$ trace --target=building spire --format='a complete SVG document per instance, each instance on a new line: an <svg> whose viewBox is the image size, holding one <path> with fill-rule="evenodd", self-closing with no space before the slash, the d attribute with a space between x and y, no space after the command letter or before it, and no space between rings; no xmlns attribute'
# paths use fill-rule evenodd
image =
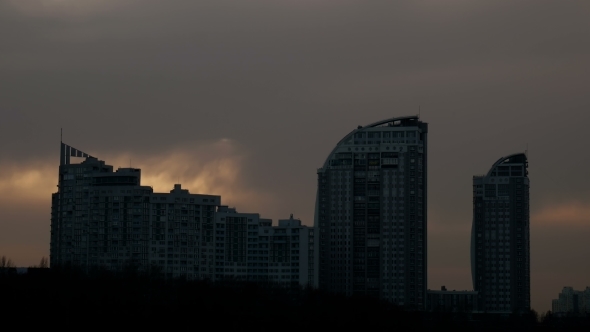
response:
<svg viewBox="0 0 590 332"><path fill-rule="evenodd" d="M66 150L65 146L63 142L63 128L60 128L60 165L64 165L66 157L65 158L66 151L64 150Z"/></svg>

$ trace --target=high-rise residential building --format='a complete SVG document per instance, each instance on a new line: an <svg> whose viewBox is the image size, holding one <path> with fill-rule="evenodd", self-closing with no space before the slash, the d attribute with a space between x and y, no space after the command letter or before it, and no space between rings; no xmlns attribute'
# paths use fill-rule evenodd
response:
<svg viewBox="0 0 590 332"><path fill-rule="evenodd" d="M154 193L151 187L141 185L141 170L132 168L123 168L113 171L113 167L87 154L62 143L58 185L58 192L52 195L50 261L51 267L69 265L80 267L86 271L99 267L117 271L131 264L142 269L154 267L167 278L184 277L188 279L271 281L286 284L313 285L314 261L313 239L314 235L313 228L302 226L299 219L279 220L278 226L272 226L272 220L260 218L259 214L239 213L234 209L221 205L221 197L216 195L191 194L178 183L169 193ZM85 158L79 163L71 163L71 157Z"/></svg>
<svg viewBox="0 0 590 332"><path fill-rule="evenodd" d="M269 266L268 277L270 281L285 284L291 283L292 284L298 283L303 286L315 286L314 280L315 272L314 264L315 260L314 235L314 228L302 225L300 219L294 219L292 214L289 219L279 219L277 226L268 227L262 228L259 232L259 248L268 248L268 256ZM265 244L267 231L269 235L267 244Z"/></svg>
<svg viewBox="0 0 590 332"><path fill-rule="evenodd" d="M166 277L185 276L189 279L213 277L213 267L210 257L213 253L209 252L213 239L213 223L215 210L220 204L220 196L191 194L177 184L170 193L154 193L151 187L141 185L141 170L132 168L123 168L113 171L113 167L89 155L62 143L59 171L58 192L52 195L50 266L75 265L87 271L97 266L117 271L130 264L141 267L157 266ZM85 158L81 163L70 163L71 157Z"/></svg>
<svg viewBox="0 0 590 332"><path fill-rule="evenodd" d="M573 289L573 287L564 287L562 291L558 296L558 299L552 300L552 309L553 313L564 314L568 313L579 314L586 314L590 313L590 287L586 287L585 291L578 291Z"/></svg>
<svg viewBox="0 0 590 332"><path fill-rule="evenodd" d="M471 239L471 263L473 287L478 293L480 310L490 312L525 312L530 310L530 245L529 222L529 184L527 155L520 153L504 157L495 162L486 175L473 177L473 219Z"/></svg>
<svg viewBox="0 0 590 332"><path fill-rule="evenodd" d="M423 309L426 301L427 267L427 141L428 125L415 116L388 119L355 129L343 138L330 153L322 168L318 169L318 185L316 202L315 225L319 232L316 248L319 252L319 288L348 295L360 294L378 297L409 308Z"/></svg>

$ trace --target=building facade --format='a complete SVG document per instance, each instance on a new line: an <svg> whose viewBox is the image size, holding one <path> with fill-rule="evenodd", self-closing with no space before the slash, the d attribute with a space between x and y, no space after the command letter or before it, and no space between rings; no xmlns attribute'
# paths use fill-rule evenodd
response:
<svg viewBox="0 0 590 332"><path fill-rule="evenodd" d="M354 130L343 138L332 151L318 172L318 185L316 201L315 226L319 233L316 249L318 253L318 288L349 295L360 294L378 297L409 308L423 309L426 301L427 267L427 140L428 126L415 115L384 120Z"/></svg>
<svg viewBox="0 0 590 332"><path fill-rule="evenodd" d="M71 265L87 271L97 268L119 271L130 265L141 269L154 268L168 278L177 278L218 280L225 279L280 282L286 284L313 285L314 261L313 239L314 235L313 228L301 225L301 221L293 218L279 221L279 226L272 226L272 220L260 218L259 214L240 213L221 204L221 196L213 195L192 194L177 183L169 193L154 193L151 187L141 185L141 170L132 168L123 168L113 171L113 167L89 155L62 143L58 185L58 191L52 195L50 262L52 267ZM71 157L84 158L80 163L71 163Z"/></svg>
<svg viewBox="0 0 590 332"><path fill-rule="evenodd" d="M578 291L573 289L573 287L564 287L562 291L558 296L558 299L552 300L552 309L553 313L562 314L590 314L590 287L586 287L585 291Z"/></svg>
<svg viewBox="0 0 590 332"><path fill-rule="evenodd" d="M529 222L529 192L528 161L525 154L520 153L501 158L494 164L486 175L473 177L473 219L471 239L471 263L473 287L478 293L480 310L488 312L525 312L530 310L530 245Z"/></svg>
<svg viewBox="0 0 590 332"><path fill-rule="evenodd" d="M427 290L427 295L426 310L434 312L449 312L462 313L477 312L479 311L478 304L478 293L475 291L448 291L445 286L441 286L441 290Z"/></svg>
<svg viewBox="0 0 590 332"><path fill-rule="evenodd" d="M559 310L559 300L557 299L553 299L552 302L552 312L555 313L559 312L560 308Z"/></svg>
<svg viewBox="0 0 590 332"><path fill-rule="evenodd" d="M268 281L288 285L313 286L314 260L313 238L314 234L313 228L302 225L300 219L293 219L292 214L290 219L279 220L277 226L272 226L271 219L262 219L259 214L237 212L235 208L220 206L215 217L215 241L214 245L215 255L215 280L229 279L255 281Z"/></svg>

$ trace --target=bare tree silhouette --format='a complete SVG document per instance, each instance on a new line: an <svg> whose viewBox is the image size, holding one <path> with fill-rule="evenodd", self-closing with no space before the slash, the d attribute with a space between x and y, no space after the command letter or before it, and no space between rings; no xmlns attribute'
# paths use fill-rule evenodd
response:
<svg viewBox="0 0 590 332"><path fill-rule="evenodd" d="M7 258L6 256L2 256L0 259L0 268L12 268L16 267L14 263L13 263L11 259Z"/></svg>
<svg viewBox="0 0 590 332"><path fill-rule="evenodd" d="M41 258L40 262L38 267L41 268L47 268L49 267L48 258L44 256L44 257Z"/></svg>

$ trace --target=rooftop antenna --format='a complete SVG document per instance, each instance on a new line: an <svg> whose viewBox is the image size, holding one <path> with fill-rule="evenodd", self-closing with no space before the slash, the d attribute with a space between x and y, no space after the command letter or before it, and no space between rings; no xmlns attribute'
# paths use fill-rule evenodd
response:
<svg viewBox="0 0 590 332"><path fill-rule="evenodd" d="M64 155L63 138L63 128L60 128L60 165L63 165L64 159Z"/></svg>
<svg viewBox="0 0 590 332"><path fill-rule="evenodd" d="M421 107L419 104L419 111L418 118L420 118L421 112Z"/></svg>
<svg viewBox="0 0 590 332"><path fill-rule="evenodd" d="M528 159L528 144L527 142L525 151L525 155Z"/></svg>

